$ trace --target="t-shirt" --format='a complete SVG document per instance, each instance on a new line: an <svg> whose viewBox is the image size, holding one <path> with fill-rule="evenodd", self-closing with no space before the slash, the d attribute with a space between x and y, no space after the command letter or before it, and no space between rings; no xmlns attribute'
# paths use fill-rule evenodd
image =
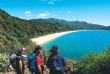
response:
<svg viewBox="0 0 110 74"><path fill-rule="evenodd" d="M36 61L37 65L38 65L42 66L43 64L43 59L40 58L40 54L39 56L36 56Z"/></svg>
<svg viewBox="0 0 110 74"><path fill-rule="evenodd" d="M24 73L24 68L25 64L24 63L23 56L19 56L19 54L16 59L16 70L17 74L22 74L20 70L19 63L20 59L22 62L22 70Z"/></svg>

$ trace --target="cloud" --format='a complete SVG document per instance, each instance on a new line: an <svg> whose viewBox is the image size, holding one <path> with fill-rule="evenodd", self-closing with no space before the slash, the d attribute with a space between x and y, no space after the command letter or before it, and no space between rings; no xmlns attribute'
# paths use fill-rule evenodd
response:
<svg viewBox="0 0 110 74"><path fill-rule="evenodd" d="M46 19L49 17L44 17Z"/></svg>
<svg viewBox="0 0 110 74"><path fill-rule="evenodd" d="M47 13L47 14L44 13L40 14L36 17L38 17L40 18L41 17L45 17L51 14Z"/></svg>
<svg viewBox="0 0 110 74"><path fill-rule="evenodd" d="M60 0L41 0L42 3L46 3L49 4L54 5L54 2L60 2Z"/></svg>
<svg viewBox="0 0 110 74"><path fill-rule="evenodd" d="M48 2L48 4L50 4L54 5L54 3L52 2Z"/></svg>
<svg viewBox="0 0 110 74"><path fill-rule="evenodd" d="M27 14L29 15L25 15L29 17L30 15L31 17L31 14Z"/></svg>
<svg viewBox="0 0 110 74"><path fill-rule="evenodd" d="M72 13L72 11L67 11L67 13Z"/></svg>
<svg viewBox="0 0 110 74"><path fill-rule="evenodd" d="M31 11L26 11L25 13L27 17L31 16L31 14L32 16Z"/></svg>
<svg viewBox="0 0 110 74"><path fill-rule="evenodd" d="M58 15L51 15L55 17L56 16Z"/></svg>
<svg viewBox="0 0 110 74"><path fill-rule="evenodd" d="M50 15L50 13L45 14L48 15Z"/></svg>
<svg viewBox="0 0 110 74"><path fill-rule="evenodd" d="M26 11L25 14L30 14L32 12L30 11Z"/></svg>
<svg viewBox="0 0 110 74"><path fill-rule="evenodd" d="M45 14L42 14L38 15L38 17L45 17L47 15Z"/></svg>

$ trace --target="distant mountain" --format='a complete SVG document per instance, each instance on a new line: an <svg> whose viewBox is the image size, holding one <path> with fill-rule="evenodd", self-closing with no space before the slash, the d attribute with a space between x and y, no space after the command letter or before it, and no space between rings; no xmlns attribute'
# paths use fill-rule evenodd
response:
<svg viewBox="0 0 110 74"><path fill-rule="evenodd" d="M70 25L74 27L75 28L89 29L92 29L95 30L93 29L98 30L108 30L108 28L110 31L110 28L109 28L108 27L96 24L93 24L82 21L68 21L57 19L52 18L48 18L46 19L32 19L32 21L37 21L47 23L59 23L67 25Z"/></svg>
<svg viewBox="0 0 110 74"><path fill-rule="evenodd" d="M108 26L107 29L110 30L110 26Z"/></svg>

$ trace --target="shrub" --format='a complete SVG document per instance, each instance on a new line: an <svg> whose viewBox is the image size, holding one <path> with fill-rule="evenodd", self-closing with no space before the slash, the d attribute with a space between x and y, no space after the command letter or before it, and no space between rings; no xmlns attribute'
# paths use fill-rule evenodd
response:
<svg viewBox="0 0 110 74"><path fill-rule="evenodd" d="M5 54L1 54L0 52L0 72L5 72L7 69L8 64L9 66L9 56Z"/></svg>
<svg viewBox="0 0 110 74"><path fill-rule="evenodd" d="M66 59L67 64L64 68L64 70L66 74L70 74L74 72L77 68L76 67L76 60L72 60Z"/></svg>
<svg viewBox="0 0 110 74"><path fill-rule="evenodd" d="M41 57L44 61L44 64L46 64L48 59L49 54L47 54L46 49L43 48L41 53Z"/></svg>
<svg viewBox="0 0 110 74"><path fill-rule="evenodd" d="M108 51L105 51L101 53L97 53L91 52L87 57L86 55L82 57L78 63L77 64L78 70L77 74L110 74L110 69L109 71L110 67L110 53L109 55Z"/></svg>
<svg viewBox="0 0 110 74"><path fill-rule="evenodd" d="M35 48L36 44L31 41L30 41L28 45L24 46L25 48L24 54L27 55L31 53L33 53L33 52Z"/></svg>

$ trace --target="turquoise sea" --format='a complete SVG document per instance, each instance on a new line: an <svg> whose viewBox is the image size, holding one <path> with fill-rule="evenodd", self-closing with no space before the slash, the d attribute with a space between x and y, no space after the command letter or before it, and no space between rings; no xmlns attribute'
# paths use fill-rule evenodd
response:
<svg viewBox="0 0 110 74"><path fill-rule="evenodd" d="M91 30L91 31L87 30L89 31L81 31L69 33L62 36L56 38L50 41L43 44L42 46L48 50L54 45L58 45L59 47L59 53L62 53L60 54L65 55L63 56L72 60L76 58L78 60L83 56L81 55L86 55L84 54L88 55L90 51L91 53L92 51L96 52L100 52L99 53L104 50L107 50L110 43L110 31L93 30Z"/></svg>

